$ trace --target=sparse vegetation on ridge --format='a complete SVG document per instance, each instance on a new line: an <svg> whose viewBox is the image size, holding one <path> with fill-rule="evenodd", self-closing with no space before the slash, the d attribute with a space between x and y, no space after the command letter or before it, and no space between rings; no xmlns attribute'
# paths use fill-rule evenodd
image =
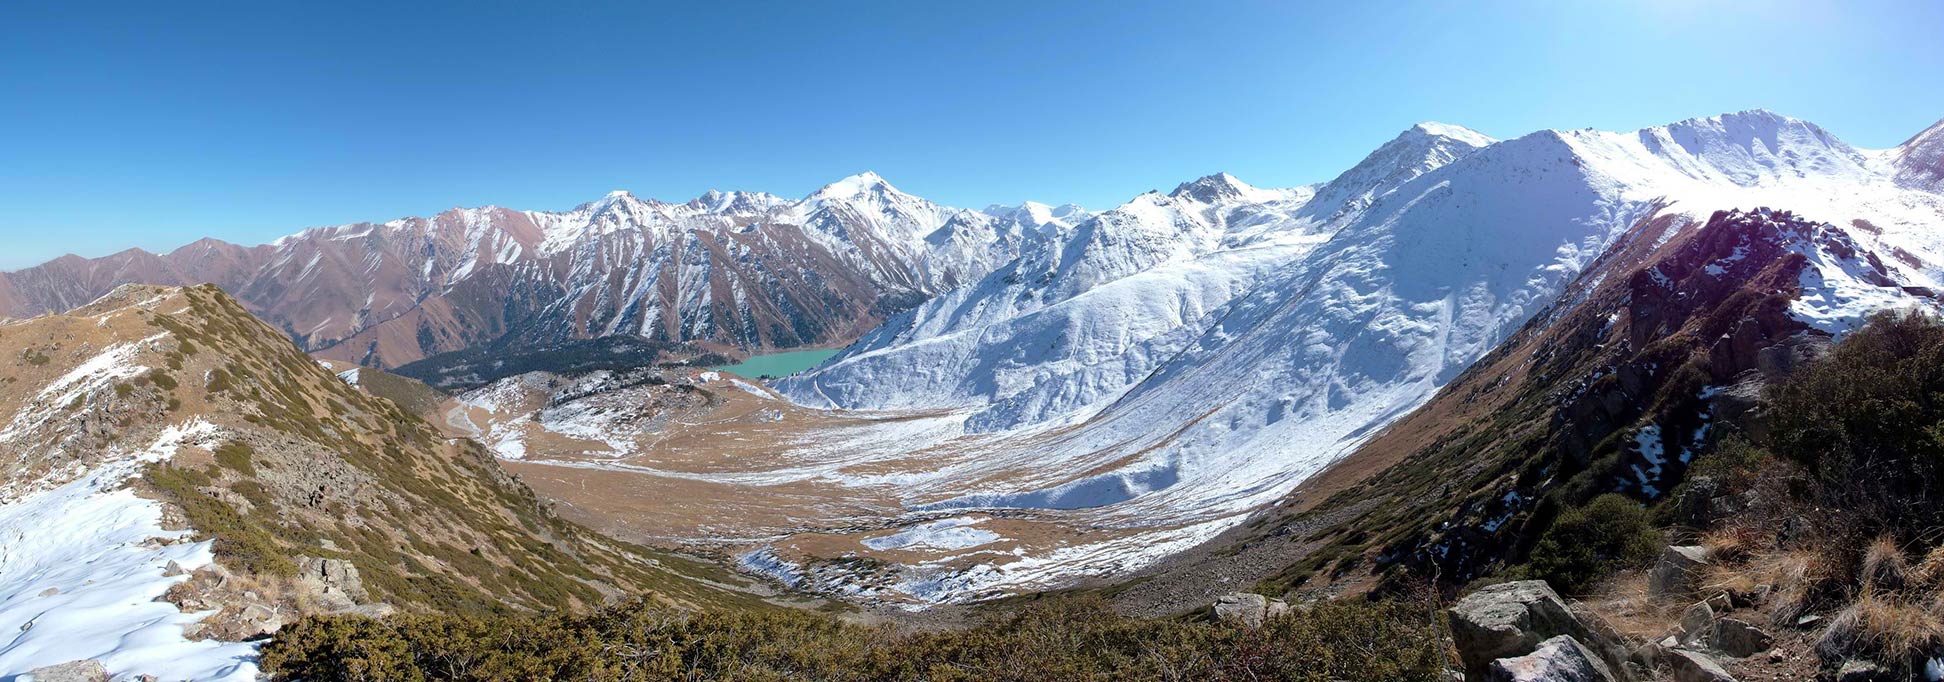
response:
<svg viewBox="0 0 1944 682"><path fill-rule="evenodd" d="M169 462L149 465L142 476L145 493L172 505L199 537L213 539L215 556L227 568L268 583L295 580L299 557L342 561L355 568L371 601L403 609L462 613L597 607L615 596L650 590L673 603L747 607L761 602L703 581L738 582L727 570L672 554L619 543L558 519L526 488L470 441L449 441L423 420L395 404L347 385L212 286L146 292L180 297L173 312L139 309L130 313L167 336L149 347L156 368L114 385L114 400L140 407L120 422L125 429L200 419L213 423L221 434L208 444L184 448Z"/></svg>
<svg viewBox="0 0 1944 682"><path fill-rule="evenodd" d="M1407 681L1437 679L1446 659L1431 610L1407 603L1332 602L1270 620L1259 628L1120 617L1091 599L1049 599L967 629L901 634L889 629L849 624L821 614L796 611L681 611L640 599L586 614L483 615L425 614L386 618L316 617L286 627L264 649L263 666L277 680L678 680L1176 680Z"/></svg>

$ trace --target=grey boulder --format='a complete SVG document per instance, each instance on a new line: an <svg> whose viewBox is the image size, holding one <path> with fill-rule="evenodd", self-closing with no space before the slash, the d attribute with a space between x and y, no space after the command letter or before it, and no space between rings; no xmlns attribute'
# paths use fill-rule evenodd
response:
<svg viewBox="0 0 1944 682"><path fill-rule="evenodd" d="M1616 678L1599 656L1571 636L1561 635L1542 641L1535 650L1522 656L1497 659L1490 664L1486 678L1490 682L1615 682Z"/></svg>
<svg viewBox="0 0 1944 682"><path fill-rule="evenodd" d="M1669 650L1665 658L1676 682L1735 682L1735 678L1713 658L1703 653L1682 649Z"/></svg>
<svg viewBox="0 0 1944 682"><path fill-rule="evenodd" d="M30 670L22 679L34 682L106 682L111 678L104 666L97 660L78 660Z"/></svg>
<svg viewBox="0 0 1944 682"><path fill-rule="evenodd" d="M1692 594L1700 569L1708 564L1708 552L1704 546L1669 546L1664 551L1649 574L1649 590L1651 595L1657 597L1684 597Z"/></svg>
<svg viewBox="0 0 1944 682"><path fill-rule="evenodd" d="M1268 599L1263 595L1248 593L1238 593L1218 596L1212 606L1216 620L1223 623L1253 627L1259 627L1264 622L1268 608Z"/></svg>
<svg viewBox="0 0 1944 682"><path fill-rule="evenodd" d="M1731 618L1723 618L1715 623L1708 639L1708 648L1731 657L1742 658L1770 649L1774 640L1768 633L1745 621Z"/></svg>
<svg viewBox="0 0 1944 682"><path fill-rule="evenodd" d="M1617 641L1608 641L1609 632L1606 628L1590 627L1545 581L1516 581L1485 587L1467 596L1449 610L1453 641L1468 674L1481 677L1497 659L1520 656L1536 651L1541 643L1561 635L1570 636L1611 664L1623 664L1626 654ZM1617 655L1605 654L1608 649L1617 649Z"/></svg>

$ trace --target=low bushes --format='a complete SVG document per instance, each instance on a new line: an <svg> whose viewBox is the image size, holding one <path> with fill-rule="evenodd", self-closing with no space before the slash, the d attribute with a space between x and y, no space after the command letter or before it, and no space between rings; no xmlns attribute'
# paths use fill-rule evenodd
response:
<svg viewBox="0 0 1944 682"><path fill-rule="evenodd" d="M403 615L381 620L350 617L313 617L284 628L263 650L262 664L277 680L513 680L536 679L629 680L1241 680L1435 680L1443 662L1430 609L1403 603L1331 603L1251 629L1209 624L1119 617L1091 599L1052 599L962 630L905 634L847 623L819 614L788 610L684 612L637 599L587 615Z"/></svg>
<svg viewBox="0 0 1944 682"><path fill-rule="evenodd" d="M1944 486L1944 324L1923 313L1881 314L1835 347L1828 355L1771 391L1772 451L1803 464L1817 479L1821 501L1833 508L1848 510L1862 521L1907 541L1916 539L1923 530L1944 526L1944 506L1930 495Z"/></svg>
<svg viewBox="0 0 1944 682"><path fill-rule="evenodd" d="M1604 577L1620 569L1642 565L1653 559L1665 544L1662 534L1652 523L1648 512L1640 503L1619 494L1606 494L1595 498L1585 506L1568 509L1560 515L1541 537L1532 551L1529 568L1533 577L1544 579L1564 593L1580 593Z"/></svg>

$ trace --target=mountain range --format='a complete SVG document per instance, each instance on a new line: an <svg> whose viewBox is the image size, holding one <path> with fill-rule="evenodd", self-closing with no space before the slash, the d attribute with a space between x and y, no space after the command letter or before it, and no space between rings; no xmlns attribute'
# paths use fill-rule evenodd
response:
<svg viewBox="0 0 1944 682"><path fill-rule="evenodd" d="M1856 150L1814 124L1761 110L1688 120L1627 133L1547 130L1500 142L1455 126L1427 124L1410 129L1331 183L1282 191L1257 190L1226 176L1203 178L1166 195L1149 193L1097 216L1051 250L1023 256L976 284L948 293L890 321L820 367L777 383L778 391L798 402L846 409L949 410L965 414L964 431L1005 433L981 472L1019 466L1046 473L1029 485L952 468L950 476L982 480L948 499L926 498L920 509L1063 509L1090 524L1152 529L1066 552L1091 558L1061 562L1067 572L1121 571L1225 530L1358 449L1425 402L1536 316L1560 305L1570 282L1628 275L1594 268L1611 249L1645 237L1662 246L1722 210L1779 207L1844 233L1840 254L1811 256L1791 312L1822 335L1839 335L1879 308L1935 305L1944 255L1944 201L1927 171L1936 165L1937 126L1891 150ZM1009 578L1003 563L975 583L1041 580L1040 566Z"/></svg>
<svg viewBox="0 0 1944 682"><path fill-rule="evenodd" d="M1457 582L1485 576L1547 524L1559 497L1609 491L1652 502L1674 490L1716 426L1751 409L1763 387L1886 309L1939 309L1944 273L1944 121L1887 150L1857 149L1812 123L1757 109L1623 132L1544 130L1501 141L1449 123L1412 126L1327 183L1269 190L1220 172L1101 211L1033 204L956 210L899 191L871 172L849 177L794 201L756 192L712 193L677 205L615 192L564 213L460 208L431 217L311 229L259 247L204 240L161 255L132 250L93 260L71 256L1 276L0 521L10 552L0 571L0 623L27 633L0 664L55 662L79 642L106 647L115 671L181 658L185 676L243 676L233 644L301 614L588 604L646 589L681 604L741 603L768 590L685 554L636 547L601 533L703 550L790 588L908 610L1140 575L1114 593L1157 612L1185 610L1240 581L1293 587L1320 571L1403 569ZM455 380L458 397L372 371L457 353L471 365L509 362L503 348L547 355L581 342L657 352L656 367L566 366ZM803 347L843 348L821 365L765 386L675 361ZM47 619L39 604L155 599L166 589L177 606L112 622ZM1330 542L1334 554L1293 567L1283 537ZM154 622L207 635L136 646ZM59 518L84 520L72 542L53 542L41 528ZM230 571L269 587L235 595Z"/></svg>
<svg viewBox="0 0 1944 682"><path fill-rule="evenodd" d="M182 285L214 282L319 357L391 368L437 354L493 344L525 345L624 335L738 354L777 348L841 345L926 297L978 278L1032 244L1087 217L1083 209L1032 204L976 210L952 209L900 192L875 174L863 173L828 185L798 201L752 192L712 192L682 204L640 199L620 190L566 212L523 211L494 207L455 209L429 217L316 228L250 248L207 238L161 255L133 249L94 259L69 256L0 276L0 315L20 318L72 309L127 283Z"/></svg>

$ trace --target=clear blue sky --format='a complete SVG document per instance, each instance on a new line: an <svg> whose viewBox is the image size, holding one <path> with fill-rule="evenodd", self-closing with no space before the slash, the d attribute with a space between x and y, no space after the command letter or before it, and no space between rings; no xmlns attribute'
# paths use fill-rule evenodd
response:
<svg viewBox="0 0 1944 682"><path fill-rule="evenodd" d="M677 201L713 188L763 190L794 197L854 171L876 170L904 190L963 207L1029 199L1110 207L1138 193L1223 169L1261 186L1284 186L1326 180L1414 121L1445 120L1505 138L1548 127L1626 129L1759 106L1818 122L1858 147L1890 147L1944 115L1944 2L1714 2L1679 0L1592 2L997 2L555 3L144 2L5 3L0 15L0 269L20 267L70 251L94 256L133 246L165 250L205 235L254 244L309 226L427 214L461 204L563 210L617 188Z"/></svg>

